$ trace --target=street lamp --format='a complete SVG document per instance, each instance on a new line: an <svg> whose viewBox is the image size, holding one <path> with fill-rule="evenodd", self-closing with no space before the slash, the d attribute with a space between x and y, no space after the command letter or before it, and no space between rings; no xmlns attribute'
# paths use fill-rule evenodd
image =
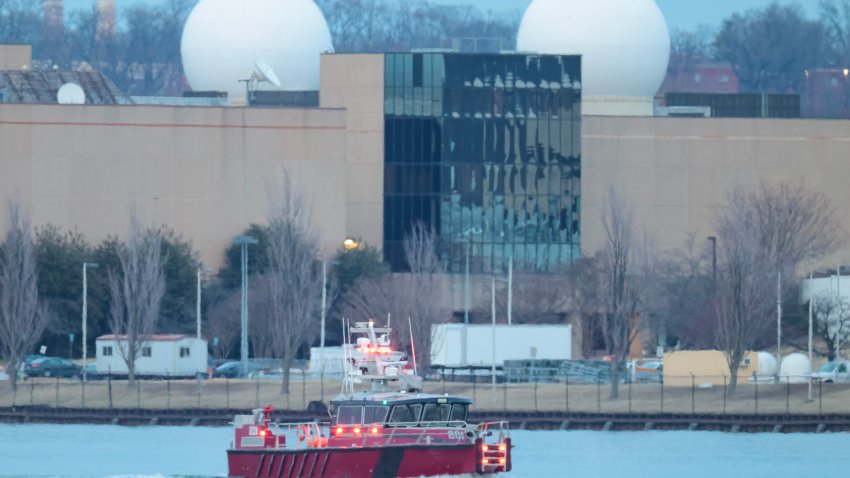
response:
<svg viewBox="0 0 850 478"><path fill-rule="evenodd" d="M246 376L248 368L247 364L248 356L248 248L247 246L251 244L258 244L258 240L250 236L243 235L237 236L234 240L234 244L240 245L241 249L241 277L242 281L241 308L241 332L240 349L241 375Z"/></svg>
<svg viewBox="0 0 850 478"><path fill-rule="evenodd" d="M346 251L350 251L359 248L360 245L358 241L354 239L349 237L350 238L346 238L343 242L343 246Z"/></svg>
<svg viewBox="0 0 850 478"><path fill-rule="evenodd" d="M82 303L82 350L83 372L82 376L84 381L86 381L86 368L85 368L87 357L87 268L97 268L99 263L88 262L84 262L83 267L83 280Z"/></svg>
<svg viewBox="0 0 850 478"><path fill-rule="evenodd" d="M202 275L205 273L212 272L212 269L201 267L197 267L197 287L196 314L196 318L197 322L196 326L197 330L197 339L201 340L201 305L202 283Z"/></svg>

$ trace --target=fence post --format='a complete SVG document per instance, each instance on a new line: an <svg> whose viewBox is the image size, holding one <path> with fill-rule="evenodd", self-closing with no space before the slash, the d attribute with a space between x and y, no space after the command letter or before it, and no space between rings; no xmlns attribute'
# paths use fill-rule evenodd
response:
<svg viewBox="0 0 850 478"><path fill-rule="evenodd" d="M55 383L55 408L59 409L59 378L57 375Z"/></svg>
<svg viewBox="0 0 850 478"><path fill-rule="evenodd" d="M600 371L597 375L597 381L596 379L597 385L597 413L601 415L601 373Z"/></svg>
<svg viewBox="0 0 850 478"><path fill-rule="evenodd" d="M755 415L759 415L758 398L758 379L757 374L754 374L753 376L755 388L754 387L755 393Z"/></svg>
<svg viewBox="0 0 850 478"><path fill-rule="evenodd" d="M259 389L259 374L255 374L255 398L256 408L260 408Z"/></svg>
<svg viewBox="0 0 850 478"><path fill-rule="evenodd" d="M200 376L196 376L197 401L197 408L200 409L201 407L201 400L202 392Z"/></svg>
<svg viewBox="0 0 850 478"><path fill-rule="evenodd" d="M508 385L506 380L504 383L503 381L503 414L506 415L507 411L507 387Z"/></svg>
<svg viewBox="0 0 850 478"><path fill-rule="evenodd" d="M112 383L111 366L110 368L110 372L108 376L107 375L108 393L108 400L109 410L113 409L113 400L112 387Z"/></svg>
<svg viewBox="0 0 850 478"><path fill-rule="evenodd" d="M692 382L691 386L692 404L692 415L695 415L695 377L693 373L691 373Z"/></svg>
<svg viewBox="0 0 850 478"><path fill-rule="evenodd" d="M535 412L539 412L538 405L538 388L539 382L535 376L534 389L534 406Z"/></svg>
<svg viewBox="0 0 850 478"><path fill-rule="evenodd" d="M818 415L821 416L822 414L822 396L823 380L819 380L819 393L818 391L819 399L819 411Z"/></svg>
<svg viewBox="0 0 850 478"><path fill-rule="evenodd" d="M170 387L171 381L168 376L168 374L166 374L166 410L170 410Z"/></svg>
<svg viewBox="0 0 850 478"><path fill-rule="evenodd" d="M727 393L727 378L724 373L723 376L723 381L724 379L723 386L723 415L726 415Z"/></svg>
<svg viewBox="0 0 850 478"><path fill-rule="evenodd" d="M85 392L86 380L82 380L80 381L81 385L81 408L85 409Z"/></svg>
<svg viewBox="0 0 850 478"><path fill-rule="evenodd" d="M660 383L660 414L664 414L664 383L663 378Z"/></svg>
<svg viewBox="0 0 850 478"><path fill-rule="evenodd" d="M790 413L790 377L786 379L786 416L791 414Z"/></svg>
<svg viewBox="0 0 850 478"><path fill-rule="evenodd" d="M229 377L225 377L226 383L226 406L229 411L230 408L230 394Z"/></svg>
<svg viewBox="0 0 850 478"><path fill-rule="evenodd" d="M565 373L565 409L566 413L569 413L569 375Z"/></svg>
<svg viewBox="0 0 850 478"><path fill-rule="evenodd" d="M629 379L628 386L628 413L631 414L632 412L632 388L633 380Z"/></svg>
<svg viewBox="0 0 850 478"><path fill-rule="evenodd" d="M473 399L473 403L477 401L477 376L473 375L472 376Z"/></svg>
<svg viewBox="0 0 850 478"><path fill-rule="evenodd" d="M302 404L305 411L307 409L306 394L306 378L305 371L306 370L302 369L302 377L301 375L302 381Z"/></svg>
<svg viewBox="0 0 850 478"><path fill-rule="evenodd" d="M442 391L443 394L445 394L445 370L444 370L442 371L441 372Z"/></svg>

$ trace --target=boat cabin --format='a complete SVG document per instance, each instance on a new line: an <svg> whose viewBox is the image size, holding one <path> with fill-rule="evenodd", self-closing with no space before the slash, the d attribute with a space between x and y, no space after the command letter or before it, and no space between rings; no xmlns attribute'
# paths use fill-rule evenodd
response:
<svg viewBox="0 0 850 478"><path fill-rule="evenodd" d="M344 399L332 402L333 410L333 426L362 425L366 426L379 425L387 427L412 426L465 426L468 410L472 401L466 398L425 394L377 394L368 397Z"/></svg>

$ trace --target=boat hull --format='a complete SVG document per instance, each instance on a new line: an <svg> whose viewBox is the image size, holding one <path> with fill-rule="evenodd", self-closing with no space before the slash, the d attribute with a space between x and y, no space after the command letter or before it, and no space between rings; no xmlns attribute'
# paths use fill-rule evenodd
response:
<svg viewBox="0 0 850 478"><path fill-rule="evenodd" d="M475 444L457 445L417 445L350 448L263 449L259 450L228 450L229 477L270 478L400 478L428 476L473 474L478 473Z"/></svg>

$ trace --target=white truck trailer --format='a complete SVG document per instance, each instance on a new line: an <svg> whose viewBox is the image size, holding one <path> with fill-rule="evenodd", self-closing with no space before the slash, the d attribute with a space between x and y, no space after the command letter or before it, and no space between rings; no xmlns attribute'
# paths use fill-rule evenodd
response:
<svg viewBox="0 0 850 478"><path fill-rule="evenodd" d="M205 340L186 335L170 334L148 336L143 341L139 355L136 360L136 375L141 376L172 377L190 377L207 375L208 348ZM128 369L121 350L126 350L126 336L106 335L96 338L96 369L98 373L122 376L128 374Z"/></svg>
<svg viewBox="0 0 850 478"><path fill-rule="evenodd" d="M572 358L572 325L495 325L477 324L465 326L464 324L440 324L432 326L431 365L453 368L488 366L493 365L494 351L496 366L502 366L506 360L544 359L551 360L568 360Z"/></svg>

